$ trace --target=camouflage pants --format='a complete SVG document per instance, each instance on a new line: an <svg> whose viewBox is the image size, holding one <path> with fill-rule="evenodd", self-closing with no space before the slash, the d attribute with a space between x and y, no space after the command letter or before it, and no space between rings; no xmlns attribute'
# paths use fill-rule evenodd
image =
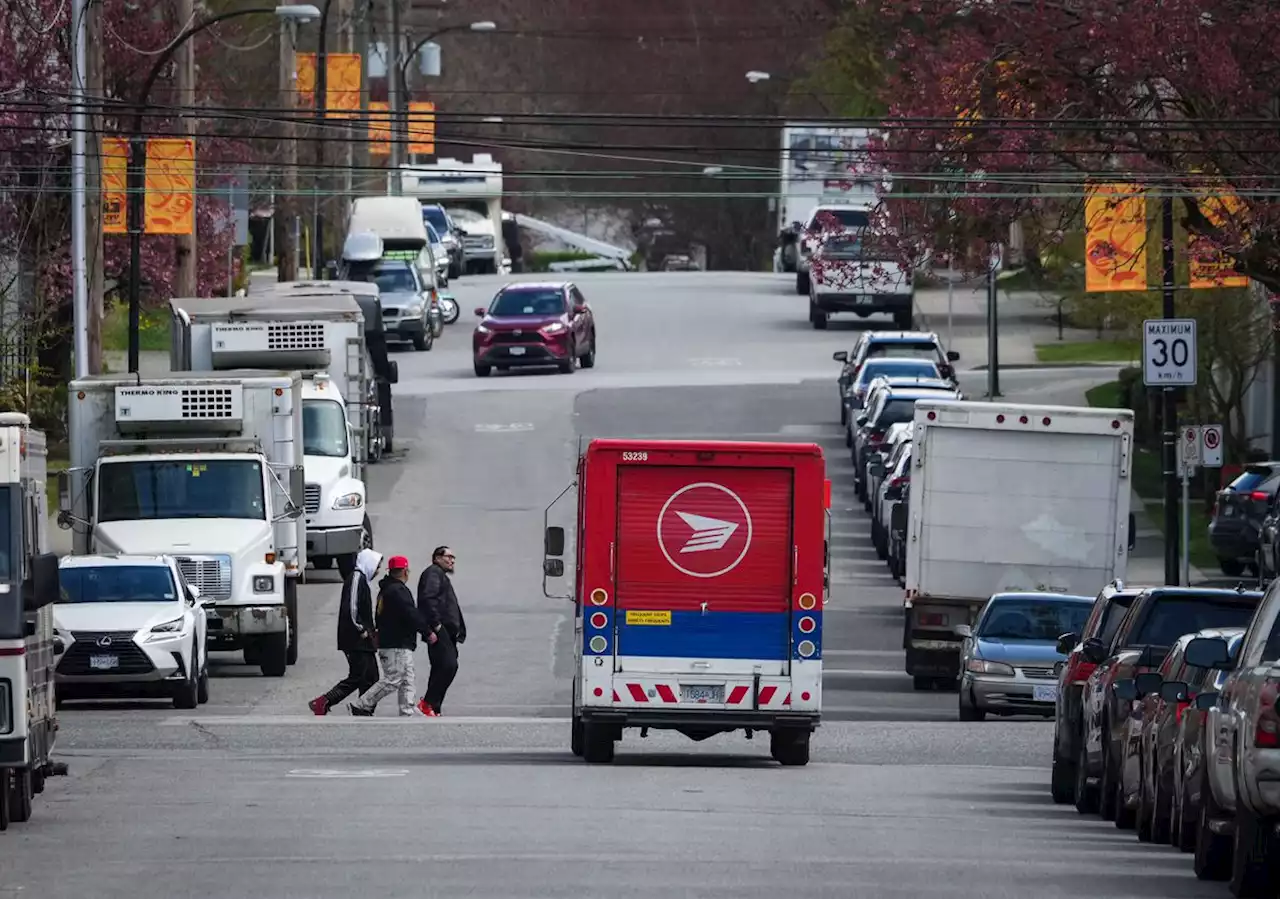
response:
<svg viewBox="0 0 1280 899"><path fill-rule="evenodd" d="M398 693L399 714L404 715L414 714L415 672L413 652L407 649L380 649L377 653L382 673L380 679L352 705L362 711L373 711L381 699L394 692Z"/></svg>

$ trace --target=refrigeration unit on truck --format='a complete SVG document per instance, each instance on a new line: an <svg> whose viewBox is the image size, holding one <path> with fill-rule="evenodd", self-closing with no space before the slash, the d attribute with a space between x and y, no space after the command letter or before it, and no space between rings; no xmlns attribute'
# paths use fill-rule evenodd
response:
<svg viewBox="0 0 1280 899"><path fill-rule="evenodd" d="M372 526L367 514L365 475L365 434L370 430L369 373L360 307L351 296L338 293L307 296L268 291L248 298L171 299L172 325L171 367L173 371L298 370L302 375L303 452L306 475L306 557L319 569L328 569L336 560L344 578L354 571L355 557L360 548L372 547Z"/></svg>
<svg viewBox="0 0 1280 899"><path fill-rule="evenodd" d="M207 609L209 650L243 650L246 664L259 666L265 676L280 677L298 657L298 582L306 562L306 542L302 376L297 372L232 371L175 374L144 378L134 375L99 375L73 381L69 387L70 470L59 474L60 526L73 528L73 554L117 553L174 555L186 580L214 603Z"/></svg>
<svg viewBox="0 0 1280 899"><path fill-rule="evenodd" d="M58 728L54 689L57 646L54 638L53 605L59 598L58 557L49 551L46 490L47 460L45 434L30 427L30 419L20 412L0 412L0 832L12 822L26 822L32 815L34 797L43 792L46 777L66 770L51 760Z"/></svg>
<svg viewBox="0 0 1280 899"><path fill-rule="evenodd" d="M303 297L339 294L352 297L360 308L363 318L365 347L369 357L373 381L369 399L372 429L366 434L366 458L371 462L376 462L393 449L394 421L391 386L398 383L398 363L389 357L385 327L383 323L380 291L375 281L330 280L274 283L265 293Z"/></svg>
<svg viewBox="0 0 1280 899"><path fill-rule="evenodd" d="M904 634L906 669L917 689L954 685L959 674L960 625L973 625L983 604L997 592L1043 592L1095 595L1111 580L1124 579L1134 524L1129 513L1133 446L1133 413L1127 410L923 399L915 402L910 504L907 528Z"/></svg>
<svg viewBox="0 0 1280 899"><path fill-rule="evenodd" d="M676 730L696 741L736 730L768 732L772 757L786 766L808 763L810 738L820 721L822 681L822 623L826 589L828 496L821 448L811 444L596 439L591 441L578 463L574 591L575 615L575 668L572 715L572 751L593 763L609 763L625 728ZM545 529L544 594L548 578L564 577L565 531L550 525Z"/></svg>

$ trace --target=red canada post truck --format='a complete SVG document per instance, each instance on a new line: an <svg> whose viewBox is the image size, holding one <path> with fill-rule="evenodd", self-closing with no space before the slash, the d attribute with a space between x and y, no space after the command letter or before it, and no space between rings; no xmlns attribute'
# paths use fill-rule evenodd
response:
<svg viewBox="0 0 1280 899"><path fill-rule="evenodd" d="M598 439L590 441L578 464L575 590L575 671L572 714L572 750L589 762L609 763L625 728L676 730L697 741L733 730L768 731L772 756L786 766L808 763L810 738L820 721L822 678L822 624L827 582L827 524L830 490L821 449L815 444ZM565 530L546 527L544 579L564 576Z"/></svg>

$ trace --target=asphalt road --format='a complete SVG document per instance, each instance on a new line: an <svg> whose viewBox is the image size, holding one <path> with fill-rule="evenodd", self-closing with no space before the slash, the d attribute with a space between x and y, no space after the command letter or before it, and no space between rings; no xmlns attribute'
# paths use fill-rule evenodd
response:
<svg viewBox="0 0 1280 899"><path fill-rule="evenodd" d="M1076 896L1084 881L1111 898L1219 895L1195 881L1185 860L1050 804L1047 787L1050 725L1032 720L958 724L954 693L915 693L902 670L900 593L867 541L867 518L851 495L851 467L838 422L831 352L851 346L859 325L837 319L829 332L813 332L786 276L682 274L584 276L578 279L597 313L601 349L595 370L474 377L469 359L470 308L487 302L497 278L464 278L453 285L466 314L429 353L399 352L401 382L396 389L398 452L370 473L376 547L426 565L432 545L448 542L459 556L455 582L471 631L444 720L401 721L388 701L375 720L310 716L304 704L340 675L334 643L337 575L318 572L302 590L301 661L283 679L269 680L227 656L215 664L211 702L193 714L146 702L67 704L59 745L72 774L51 782L32 821L0 836L0 896L183 896L348 897L355 889L381 896L774 896ZM614 767L587 767L567 753L572 605L543 595L540 570L543 509L570 483L580 441L610 435L812 440L824 447L833 484L833 581L825 628L825 718L808 768L783 770L768 761L767 742L729 735L694 744L677 735L626 736ZM1002 389L1009 399L1073 403L1109 373L1096 370L1004 371ZM574 504L561 502L551 520L567 524ZM974 372L965 389L981 395L984 375Z"/></svg>

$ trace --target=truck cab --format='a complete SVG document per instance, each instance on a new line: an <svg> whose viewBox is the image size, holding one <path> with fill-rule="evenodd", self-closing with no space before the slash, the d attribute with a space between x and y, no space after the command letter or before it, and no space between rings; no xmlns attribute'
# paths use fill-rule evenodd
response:
<svg viewBox="0 0 1280 899"><path fill-rule="evenodd" d="M6 830L11 822L25 822L32 816L34 796L42 792L46 777L57 772L51 758L57 732L54 684L56 656L53 629L53 604L59 596L57 555L48 551L46 484L46 441L43 433L30 427L30 419L23 413L0 412L0 830Z"/></svg>
<svg viewBox="0 0 1280 899"><path fill-rule="evenodd" d="M306 561L301 379L297 372L236 371L175 374L159 378L104 375L76 380L70 386L71 468L59 474L60 526L73 529L74 554L165 554L175 556L186 581L214 603L208 608L208 645L210 650L243 650L247 664L260 666L265 676L280 677L297 658L298 622L297 583Z"/></svg>

